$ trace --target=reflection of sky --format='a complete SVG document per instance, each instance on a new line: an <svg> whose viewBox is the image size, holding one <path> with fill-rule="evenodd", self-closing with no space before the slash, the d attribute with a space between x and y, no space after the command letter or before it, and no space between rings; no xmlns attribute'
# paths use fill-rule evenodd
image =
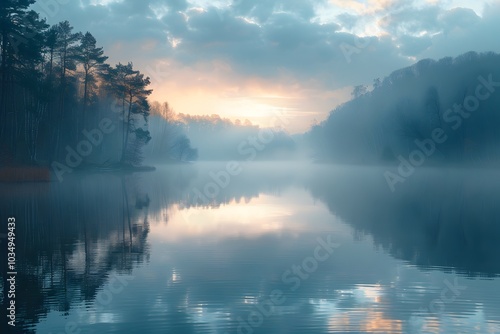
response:
<svg viewBox="0 0 500 334"><path fill-rule="evenodd" d="M249 201L233 202L216 209L192 208L188 214L177 208L170 210L168 224L151 219L151 257L148 263L134 270L133 279L122 293L114 294L110 304L104 306L95 301L85 309L84 305L75 305L67 317L53 311L38 326L40 333L47 333L49 328L63 330L66 321L75 321L81 329L102 333L235 333L240 319L244 319L276 289L282 290L286 297L285 304L272 307L272 314L255 333L319 333L341 331L432 333L465 332L500 332L500 301L495 293L500 286L500 280L469 279L458 277L458 282L466 287L455 300L445 303L443 310L433 311L430 305L439 298L446 287L445 280L455 282L455 273L436 270L424 271L375 249L371 238L355 238L350 228L331 215L323 204L313 200L306 191L292 188L277 196L263 194ZM312 256L319 237L325 238L329 233L340 246L328 260L320 264L317 270L295 291L281 281L282 274L294 264L300 264L307 256Z"/></svg>
<svg viewBox="0 0 500 334"><path fill-rule="evenodd" d="M216 208L208 208L194 207L187 209L181 209L176 205L167 212L162 212L156 216L175 215L169 219L168 224L161 224L152 218L151 222L154 226L150 237L154 240L173 242L184 242L200 238L214 240L221 240L233 237L257 237L270 234L278 235L284 232L289 232L296 236L304 230L328 230L331 218L323 204L314 200L305 192L292 189L287 191L287 197L291 202L284 202L282 198L270 195L262 194L250 200L237 202L233 199L229 204ZM342 224L337 224L337 233L350 234L350 229ZM307 219L308 223L304 223Z"/></svg>

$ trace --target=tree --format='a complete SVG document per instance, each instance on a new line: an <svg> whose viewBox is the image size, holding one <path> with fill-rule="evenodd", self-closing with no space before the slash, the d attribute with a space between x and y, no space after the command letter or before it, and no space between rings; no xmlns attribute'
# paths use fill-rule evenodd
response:
<svg viewBox="0 0 500 334"><path fill-rule="evenodd" d="M165 102L161 104L157 101L154 101L151 105L151 110L153 113L158 115L162 117L166 120L171 122L176 120L176 115L174 111L170 106L168 102Z"/></svg>
<svg viewBox="0 0 500 334"><path fill-rule="evenodd" d="M173 153L175 158L180 161L195 161L198 157L198 153L197 149L192 148L190 140L184 135L180 135L176 140L170 149Z"/></svg>
<svg viewBox="0 0 500 334"><path fill-rule="evenodd" d="M57 46L58 36L58 31L57 26L53 25L45 33L45 43L43 51L46 55L47 61L46 69L47 75L47 80L50 88L52 89L53 75L54 59Z"/></svg>
<svg viewBox="0 0 500 334"><path fill-rule="evenodd" d="M126 97L127 91L126 86L126 82L131 76L136 75L139 71L134 71L131 63L124 65L120 63L113 68L108 67L106 72L103 75L104 80L107 88L120 102L122 110L122 117L125 121L126 106ZM125 123L123 123L123 137L122 141L124 141L125 135Z"/></svg>
<svg viewBox="0 0 500 334"><path fill-rule="evenodd" d="M57 29L57 50L60 62L60 72L61 100L60 111L63 112L67 85L67 72L76 70L76 60L78 51L78 47L76 43L81 39L81 33L72 33L73 28L68 21L63 21L58 24Z"/></svg>
<svg viewBox="0 0 500 334"><path fill-rule="evenodd" d="M104 64L108 57L104 55L103 47L97 48L95 39L89 31L86 34L82 36L81 41L76 59L82 64L84 71L84 85L83 106L83 110L84 124L85 122L85 114L88 103L89 97L88 90L89 92L89 84L94 78L95 73L102 73L104 68Z"/></svg>
<svg viewBox="0 0 500 334"><path fill-rule="evenodd" d="M359 85L355 86L352 93L350 94L355 98L357 98L361 96L362 95L366 94L367 90L367 87L363 85Z"/></svg>
<svg viewBox="0 0 500 334"><path fill-rule="evenodd" d="M4 108L7 95L7 81L14 65L14 60L15 54L18 50L20 45L26 41L30 36L26 23L26 18L29 12L27 9L36 1L34 0L3 0L0 4L0 22L1 54L1 63L0 67L1 75L1 86L0 105ZM6 110L2 110L3 115Z"/></svg>
<svg viewBox="0 0 500 334"><path fill-rule="evenodd" d="M27 9L36 1L32 0L2 0L0 7L0 52L1 56L0 71L0 136L4 145L17 154L22 152L16 152L19 145L23 150L23 159L33 161L36 154L34 149L38 132L40 121L43 116L45 107L40 104L40 75L39 68L42 61L43 32L47 27L45 21L40 19L38 13Z"/></svg>
<svg viewBox="0 0 500 334"><path fill-rule="evenodd" d="M96 46L96 39L88 31L85 35L73 32L73 28L67 20L49 28L45 21L40 19L38 13L28 9L36 0L1 0L0 5L0 155L2 160L14 164L49 164L54 168L54 162L63 160L67 155L67 147L75 147L79 141L78 135L82 124L87 126L91 119L85 119L86 111L103 104L94 102L107 102L114 95L119 97L122 103L123 131L123 151L120 158L124 161L127 150L132 161L139 161L140 150L151 138L148 128L149 105L146 97L152 92L147 87L150 83L149 79L139 72L134 70L131 63L113 68L104 63L107 59L102 48ZM96 154L86 158L86 162L101 158ZM77 94L81 86L82 94ZM113 118L109 112L107 116Z"/></svg>
<svg viewBox="0 0 500 334"><path fill-rule="evenodd" d="M150 84L150 78L133 69L133 64L129 62L126 66L119 63L115 68L110 70L106 77L112 91L122 101L123 133L123 140L121 161L125 163L126 152L128 148L130 133L136 130L135 123L135 115L142 115L146 123L150 108L146 98L153 92L147 88Z"/></svg>
<svg viewBox="0 0 500 334"><path fill-rule="evenodd" d="M141 164L144 158L142 149L151 139L150 132L141 128L138 128L133 131L133 140L131 140L127 150L123 158L122 159L122 163L129 165L136 166Z"/></svg>

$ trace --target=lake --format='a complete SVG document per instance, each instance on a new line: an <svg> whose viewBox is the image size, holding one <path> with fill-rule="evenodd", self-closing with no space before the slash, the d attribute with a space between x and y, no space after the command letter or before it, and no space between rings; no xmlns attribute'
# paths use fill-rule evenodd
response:
<svg viewBox="0 0 500 334"><path fill-rule="evenodd" d="M249 333L500 333L500 204L500 173L493 170L442 170L421 168L392 191L384 178L385 168L305 164L295 162L230 164L216 162L158 167L155 172L130 174L70 174L64 181L47 184L2 185L0 205L1 218L16 217L16 330L25 333L210 333L216 334ZM5 269L2 273L2 290L8 285Z"/></svg>

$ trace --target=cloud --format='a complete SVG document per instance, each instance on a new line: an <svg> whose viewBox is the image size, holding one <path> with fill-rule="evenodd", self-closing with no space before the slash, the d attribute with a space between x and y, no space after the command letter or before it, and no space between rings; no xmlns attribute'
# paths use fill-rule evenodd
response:
<svg viewBox="0 0 500 334"><path fill-rule="evenodd" d="M416 37L408 35L404 35L399 38L400 50L404 55L411 56L415 55L420 54L432 46L432 39L428 36Z"/></svg>
<svg viewBox="0 0 500 334"><path fill-rule="evenodd" d="M154 89L170 81L184 81L180 78L168 75L172 72L200 70L199 77L218 76L225 79L228 85L243 85L247 78L257 78L263 82L314 89L318 92L332 91L363 83L371 83L374 78L386 76L391 72L426 57L438 58L457 55L471 50L500 52L500 40L494 34L500 27L500 1L496 0L486 7L481 17L476 9L487 1L476 1L473 6L456 7L456 1L402 0L378 0L354 1L324 0L219 0L210 2L205 0L129 0L101 2L82 0L61 5L57 13L48 18L51 24L68 19L77 30L92 32L109 55L111 63L133 61L138 68L147 69L153 80ZM174 71L167 66L176 66ZM346 46L350 52L346 56Z"/></svg>
<svg viewBox="0 0 500 334"><path fill-rule="evenodd" d="M230 7L230 11L236 15L251 17L256 19L260 22L264 22L273 16L274 13L281 12L293 13L303 19L310 20L316 15L315 7L326 2L325 0L314 1L306 0L307 1L301 0L236 0L236 4Z"/></svg>
<svg viewBox="0 0 500 334"><path fill-rule="evenodd" d="M424 58L428 57L435 58L439 58L447 56L455 56L469 51L486 52L491 51L500 52L500 40L495 36L500 27L500 23L498 19L500 12L500 3L496 2L486 8L482 17L475 16L469 10L461 9L453 10L449 11L443 15L444 22L442 32L432 37L432 46L418 56Z"/></svg>
<svg viewBox="0 0 500 334"><path fill-rule="evenodd" d="M184 0L153 0L139 1L125 0L104 5L91 5L91 1L83 0L83 7L75 2L61 6L64 15L69 16L76 29L91 30L104 45L111 46L122 45L121 52L127 52L127 56L145 61L158 61L164 58L170 58L187 66L219 60L227 61L238 75L256 74L265 77L295 76L297 80L321 79L326 87L335 88L355 84L355 80L371 80L370 76L378 76L410 63L412 58L439 48L435 42L443 38L452 39L462 30L466 30L485 23L473 10L465 8L444 9L436 2L403 1L399 0L378 0L342 2L335 1L271 0L240 0L201 7L197 3ZM340 46L344 44L355 46L355 27L361 25L370 25L369 21L384 33L375 35L369 47L354 53L350 64ZM340 13L334 20L326 23L319 21L318 6L333 5L343 10L352 10L353 13ZM133 47L147 42L150 48ZM117 58L121 59L126 55L120 54ZM370 65L360 64L368 60Z"/></svg>

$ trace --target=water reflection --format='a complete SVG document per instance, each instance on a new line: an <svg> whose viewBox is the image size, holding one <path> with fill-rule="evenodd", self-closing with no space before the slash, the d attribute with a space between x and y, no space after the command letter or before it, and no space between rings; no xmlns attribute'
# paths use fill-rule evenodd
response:
<svg viewBox="0 0 500 334"><path fill-rule="evenodd" d="M68 315L75 303L88 303L95 299L99 289L105 284L112 272L128 276L136 266L144 261L149 255L147 240L149 225L147 213L147 195L142 192L134 179L126 176L93 175L73 178L62 183L44 184L2 185L0 211L16 218L16 231L17 285L16 298L18 329L22 332L27 332L30 327L52 311L56 311L63 315ZM7 279L5 269L1 274L4 287ZM2 300L6 308L7 297Z"/></svg>
<svg viewBox="0 0 500 334"><path fill-rule="evenodd" d="M464 274L493 276L500 274L500 264L496 257L500 250L500 208L497 204L497 200L500 196L500 173L489 170L444 170L423 169L410 178L393 193L389 189L382 176L384 171L364 168L338 168L333 171L324 169L309 179L309 188L313 196L320 199L327 204L330 210L354 227L359 233L371 235L376 243L394 256L422 267L440 267L454 269Z"/></svg>
<svg viewBox="0 0 500 334"><path fill-rule="evenodd" d="M106 175L78 176L62 184L2 188L1 212L14 212L18 222L19 240L23 240L19 254L19 286L31 287L18 296L21 326L43 333L67 332L68 323L85 332L110 333L248 333L403 332L453 332L458 329L485 332L500 331L500 300L491 292L500 287L500 269L495 257L499 250L500 231L497 225L500 208L494 204L499 191L500 176L493 172L438 171L421 170L392 194L380 169L329 166L249 165L209 202L195 201L193 192L212 180L208 172L221 170L221 165L211 164L204 166L179 166L160 168L154 173L118 176ZM330 237L341 246L305 278L297 274L300 284L297 288L282 276L313 255L319 238ZM283 291L284 302L260 310L275 290ZM264 315L254 327L248 316L258 311ZM110 290L112 298L106 303L104 298Z"/></svg>

